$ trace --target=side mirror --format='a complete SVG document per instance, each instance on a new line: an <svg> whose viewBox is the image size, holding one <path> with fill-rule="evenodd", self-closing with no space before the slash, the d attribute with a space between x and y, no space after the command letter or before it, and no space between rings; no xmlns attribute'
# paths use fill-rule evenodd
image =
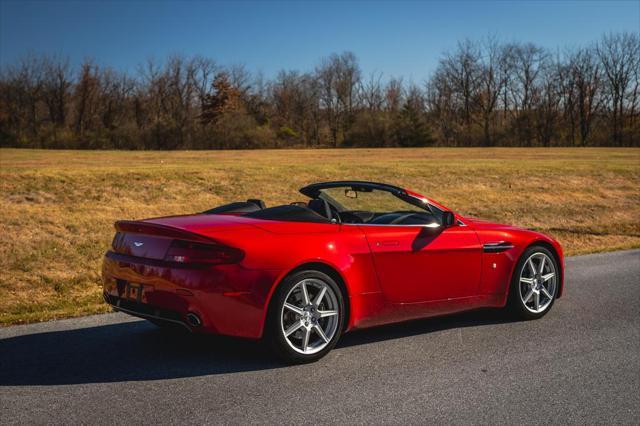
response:
<svg viewBox="0 0 640 426"><path fill-rule="evenodd" d="M452 211L444 211L442 215L442 224L443 228L447 228L452 226L454 225L456 221L455 216Z"/></svg>

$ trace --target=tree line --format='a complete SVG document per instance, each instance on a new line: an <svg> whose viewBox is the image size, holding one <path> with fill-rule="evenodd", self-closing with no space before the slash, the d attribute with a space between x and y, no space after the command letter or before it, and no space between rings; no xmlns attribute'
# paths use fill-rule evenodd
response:
<svg viewBox="0 0 640 426"><path fill-rule="evenodd" d="M210 58L173 56L161 62L149 60L131 74L87 60L74 70L67 58L30 55L0 69L0 146L42 148L115 149L224 149L306 147L522 146L640 146L640 41L637 33L610 33L591 45L553 51L531 43L505 42L489 37L480 41L466 40L442 55L435 70L424 82L416 83L378 73L363 74L356 56L350 52L334 54L319 61L314 69L306 72L283 70L269 80L243 66L222 66Z"/></svg>

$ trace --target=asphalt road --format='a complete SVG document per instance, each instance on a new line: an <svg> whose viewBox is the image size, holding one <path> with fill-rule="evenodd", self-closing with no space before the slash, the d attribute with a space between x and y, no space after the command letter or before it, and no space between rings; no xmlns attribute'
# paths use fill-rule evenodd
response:
<svg viewBox="0 0 640 426"><path fill-rule="evenodd" d="M138 423L348 423L369 424L410 423L543 424L547 423L640 424L640 250L568 258L566 294L542 320L526 322L509 322L497 311L485 311L408 323L347 334L329 355L315 364L290 367L275 363L256 343L214 337L171 334L119 313L0 329L0 424Z"/></svg>

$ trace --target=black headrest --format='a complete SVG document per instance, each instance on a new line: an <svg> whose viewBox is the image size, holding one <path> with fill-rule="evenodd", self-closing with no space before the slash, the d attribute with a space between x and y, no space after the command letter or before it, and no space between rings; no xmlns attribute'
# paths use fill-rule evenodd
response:
<svg viewBox="0 0 640 426"><path fill-rule="evenodd" d="M213 208L203 212L203 214L212 214L235 213L244 213L256 211L261 210L259 206L254 203L246 202L235 202Z"/></svg>
<svg viewBox="0 0 640 426"><path fill-rule="evenodd" d="M324 200L320 199L311 199L308 204L308 208L312 210L318 214L329 219L333 218L332 217L331 210L328 203Z"/></svg>
<svg viewBox="0 0 640 426"><path fill-rule="evenodd" d="M258 199L249 199L248 198L247 203L251 203L256 205L261 209L265 209L266 207L265 203L262 200Z"/></svg>

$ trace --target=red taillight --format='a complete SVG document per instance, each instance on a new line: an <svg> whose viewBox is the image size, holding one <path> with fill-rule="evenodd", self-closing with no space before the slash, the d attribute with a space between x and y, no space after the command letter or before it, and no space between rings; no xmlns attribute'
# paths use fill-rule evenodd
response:
<svg viewBox="0 0 640 426"><path fill-rule="evenodd" d="M188 241L184 240L174 240L172 243L165 256L165 261L178 263L201 264L215 265L220 264L230 264L240 262L245 253L241 250L223 245Z"/></svg>

